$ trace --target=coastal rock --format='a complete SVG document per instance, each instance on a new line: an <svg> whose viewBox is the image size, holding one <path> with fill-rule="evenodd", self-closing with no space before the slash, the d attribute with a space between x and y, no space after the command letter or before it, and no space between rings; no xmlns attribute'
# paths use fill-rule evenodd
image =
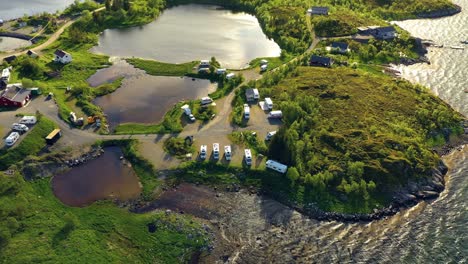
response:
<svg viewBox="0 0 468 264"><path fill-rule="evenodd" d="M439 193L438 193L434 191L422 191L423 199L434 199L438 197L439 197Z"/></svg>

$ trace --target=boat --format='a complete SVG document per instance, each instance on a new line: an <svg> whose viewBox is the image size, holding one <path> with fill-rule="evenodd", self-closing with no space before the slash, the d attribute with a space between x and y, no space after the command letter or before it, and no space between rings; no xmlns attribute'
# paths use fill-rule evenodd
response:
<svg viewBox="0 0 468 264"><path fill-rule="evenodd" d="M452 49L458 49L462 50L465 48L461 46L453 46L453 45L449 47Z"/></svg>

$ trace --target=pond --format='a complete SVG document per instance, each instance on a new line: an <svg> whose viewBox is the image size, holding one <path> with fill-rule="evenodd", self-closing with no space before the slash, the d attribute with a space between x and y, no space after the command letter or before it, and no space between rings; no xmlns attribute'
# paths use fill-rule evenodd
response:
<svg viewBox="0 0 468 264"><path fill-rule="evenodd" d="M65 173L55 176L52 180L53 191L56 197L66 205L80 207L89 205L97 200L108 199L113 199L126 200L138 197L141 191L141 187L137 176L127 161L119 160L122 153L118 147L109 147L104 149L105 151L101 156L78 167L75 167Z"/></svg>
<svg viewBox="0 0 468 264"><path fill-rule="evenodd" d="M97 86L107 82L111 82L120 77L125 77L120 88L110 94L95 99L94 103L104 109L111 130L121 123L159 123L162 119L167 111L175 104L182 100L189 100L203 97L216 90L216 85L207 80L195 79L184 77L175 77L155 76L149 75L124 61L118 61L108 68L99 71L87 80L93 86Z"/></svg>
<svg viewBox="0 0 468 264"><path fill-rule="evenodd" d="M11 51L21 48L29 46L32 44L30 41L16 38L6 37L0 37L0 52L4 52Z"/></svg>
<svg viewBox="0 0 468 264"><path fill-rule="evenodd" d="M20 0L8 1L0 0L1 5L0 14L0 19L6 20L21 17L26 14L31 15L40 13L45 12L54 12L58 10L63 10L75 0Z"/></svg>
<svg viewBox="0 0 468 264"><path fill-rule="evenodd" d="M216 57L223 67L232 68L243 68L253 59L259 57L275 57L280 55L281 49L273 40L269 40L263 32L256 17L243 12L237 13L214 6L206 5L183 5L166 9L154 22L143 26L123 29L110 29L103 32L99 39L99 46L92 48L93 52L120 57L138 57L172 63L179 63Z"/></svg>

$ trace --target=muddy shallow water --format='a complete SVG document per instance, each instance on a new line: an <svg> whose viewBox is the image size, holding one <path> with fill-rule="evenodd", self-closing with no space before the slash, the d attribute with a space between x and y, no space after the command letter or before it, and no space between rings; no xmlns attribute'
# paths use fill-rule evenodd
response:
<svg viewBox="0 0 468 264"><path fill-rule="evenodd" d="M141 188L138 177L130 166L128 162L118 159L122 154L121 150L116 147L109 147L104 149L105 151L100 157L72 169L62 174L54 176L52 180L53 191L56 197L66 205L80 207L88 205L98 200L107 199L111 199L126 200L138 197L141 191Z"/></svg>
<svg viewBox="0 0 468 264"><path fill-rule="evenodd" d="M162 119L167 111L175 104L182 100L189 100L203 97L216 90L216 85L207 80L178 77L154 76L147 74L143 71L135 68L124 61L119 61L109 68L100 70L88 79L89 83L94 86L113 81L120 77L125 77L120 88L116 91L110 94L95 99L94 103L103 108L111 129L122 123L159 123Z"/></svg>
<svg viewBox="0 0 468 264"><path fill-rule="evenodd" d="M99 45L93 48L93 52L106 54L111 56L126 57L138 57L173 63L179 63L210 58L214 55L224 67L231 68L243 68L253 59L259 57L275 57L280 55L281 49L273 40L269 40L263 32L257 19L253 16L242 12L236 13L215 6L190 4L173 7L166 10L152 23L142 26L130 28L104 30L99 39Z"/></svg>

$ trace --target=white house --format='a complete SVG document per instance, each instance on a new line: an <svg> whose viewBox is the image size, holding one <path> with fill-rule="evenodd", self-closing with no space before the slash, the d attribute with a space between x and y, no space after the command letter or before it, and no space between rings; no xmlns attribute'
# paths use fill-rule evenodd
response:
<svg viewBox="0 0 468 264"><path fill-rule="evenodd" d="M62 50L58 49L57 49L54 54L54 60L55 62L59 62L63 64L66 64L72 62L72 58L71 54L68 53Z"/></svg>

